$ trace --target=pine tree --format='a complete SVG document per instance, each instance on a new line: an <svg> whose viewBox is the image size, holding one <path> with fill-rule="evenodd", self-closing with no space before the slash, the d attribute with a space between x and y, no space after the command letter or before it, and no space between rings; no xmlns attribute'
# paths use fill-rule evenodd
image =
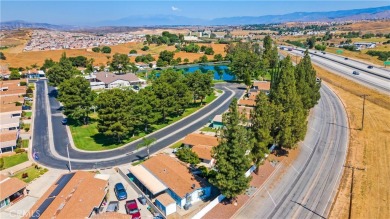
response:
<svg viewBox="0 0 390 219"><path fill-rule="evenodd" d="M274 105L269 101L268 97L265 93L261 92L256 98L256 104L254 109L251 114L252 122L252 126L251 128L254 135L255 140L254 145L251 152L253 161L258 167L265 154L268 150L267 146L273 142L273 138L271 134L273 127L275 114L274 111Z"/></svg>
<svg viewBox="0 0 390 219"><path fill-rule="evenodd" d="M281 62L281 70L276 81L271 90L271 97L272 103L278 108L282 111L277 113L280 115L276 115L278 131L276 133L276 139L278 144L286 148L294 148L296 143L300 140L302 140L306 132L306 111L303 107L301 99L296 89L296 84L293 65L289 56Z"/></svg>
<svg viewBox="0 0 390 219"><path fill-rule="evenodd" d="M296 67L295 69L296 87L298 92L301 97L304 108L308 110L315 106L320 98L320 94L319 90L321 85L316 80L316 72L312 65L310 56L307 50L306 51L304 57Z"/></svg>
<svg viewBox="0 0 390 219"><path fill-rule="evenodd" d="M250 150L250 139L248 139L249 134L244 126L240 125L241 121L237 105L237 99L233 99L232 103L230 104L228 112L223 115L223 121L225 128L222 132L220 144L213 149L213 156L216 160L215 168L217 169L217 175L209 181L214 185L228 198L234 198L245 191L249 187L250 177L245 177L245 173L250 166L250 157L246 154L247 150Z"/></svg>

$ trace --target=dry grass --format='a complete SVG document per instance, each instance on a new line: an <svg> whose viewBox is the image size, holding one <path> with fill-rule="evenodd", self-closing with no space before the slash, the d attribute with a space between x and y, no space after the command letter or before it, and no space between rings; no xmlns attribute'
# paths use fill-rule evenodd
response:
<svg viewBox="0 0 390 219"><path fill-rule="evenodd" d="M317 73L336 93L342 100L345 106L349 118L350 128L350 140L346 164L367 169L364 171L356 170L354 180L354 188L352 204L352 218L390 218L390 188L389 190L390 172L390 126L389 122L390 114L390 98L373 90L339 76L316 67ZM330 215L331 218L347 218L349 213L351 176L351 169L345 168L344 173L336 199ZM361 127L362 105L362 99L359 94L366 94L371 95L367 98L366 105L364 131L359 130Z"/></svg>
<svg viewBox="0 0 390 219"><path fill-rule="evenodd" d="M354 52L343 49L342 49L343 51L342 56L346 56L347 57L356 59L371 63L383 66L383 61L379 60L378 57L368 55L368 54L365 53L369 50L363 50ZM329 47L325 50L328 52L336 54L336 51L340 49L340 48ZM388 50L386 51L390 50L386 47L388 46L382 46L370 50L383 50L381 51Z"/></svg>
<svg viewBox="0 0 390 219"><path fill-rule="evenodd" d="M339 30L348 31L360 31L363 33L369 33L367 32L376 33L389 33L390 31L390 21L388 20L384 21L367 21L354 23L349 25L339 26Z"/></svg>
<svg viewBox="0 0 390 219"><path fill-rule="evenodd" d="M125 44L110 46L112 50L111 54L96 53L91 51L91 49L81 49L63 50L41 51L22 52L24 45L20 45L16 47L3 50L7 60L3 61L4 60L0 61L0 65L7 65L11 67L21 67L30 66L33 64L37 64L41 66L46 58L51 58L56 61L59 60L63 52L67 52L66 53L68 57L75 56L84 56L88 58L94 58L94 65L100 65L105 64L112 59L113 54L118 53L127 54L131 49L136 49L139 54L152 54L157 61L159 53L164 50L173 51L177 50L174 46L160 45L162 46L150 45L149 51L142 51L143 43L127 43ZM204 54L197 53L199 54L191 53L180 52L175 54L175 58L180 57L183 59L187 58L191 61L195 60L200 58ZM214 48L215 54L221 53L219 54L225 55L224 49L226 44L203 44L206 45L210 45ZM133 63L135 61L135 57L130 57L130 59ZM208 56L209 59L213 59L213 56Z"/></svg>

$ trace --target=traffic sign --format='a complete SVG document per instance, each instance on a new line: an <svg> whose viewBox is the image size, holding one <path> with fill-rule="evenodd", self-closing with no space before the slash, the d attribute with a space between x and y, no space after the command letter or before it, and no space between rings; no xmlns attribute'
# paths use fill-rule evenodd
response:
<svg viewBox="0 0 390 219"><path fill-rule="evenodd" d="M343 52L343 50L336 50L337 55L338 54L342 54Z"/></svg>
<svg viewBox="0 0 390 219"><path fill-rule="evenodd" d="M384 61L384 65L386 66L390 66L390 61Z"/></svg>

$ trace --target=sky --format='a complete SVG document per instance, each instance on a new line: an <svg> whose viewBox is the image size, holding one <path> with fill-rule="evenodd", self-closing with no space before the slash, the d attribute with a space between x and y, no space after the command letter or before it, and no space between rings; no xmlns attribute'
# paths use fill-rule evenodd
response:
<svg viewBox="0 0 390 219"><path fill-rule="evenodd" d="M77 1L71 0L65 1L53 0L49 1L17 0L1 0L1 13L0 17L1 21L20 20L24 20L30 22L41 22L55 24L84 25L102 21L115 20L130 16L143 15L147 16L158 15L176 15L194 18L209 19L224 17L243 16L277 15L295 12L313 12L343 10L363 8L377 7L390 5L390 0L363 1L341 0L306 0L302 1L288 0L281 1L277 0L270 1L260 0L238 1L240 0L216 0L212 1L202 0L198 1L182 0L158 1L160 0L143 0L101 1L91 0Z"/></svg>

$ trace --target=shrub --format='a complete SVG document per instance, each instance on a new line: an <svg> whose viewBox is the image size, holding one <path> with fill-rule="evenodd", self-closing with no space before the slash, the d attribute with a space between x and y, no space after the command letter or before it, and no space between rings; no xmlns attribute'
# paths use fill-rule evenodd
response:
<svg viewBox="0 0 390 219"><path fill-rule="evenodd" d="M103 46L101 49L101 52L104 53L111 53L111 48L107 46Z"/></svg>
<svg viewBox="0 0 390 219"><path fill-rule="evenodd" d="M137 54L137 51L133 49L128 53L131 54Z"/></svg>
<svg viewBox="0 0 390 219"><path fill-rule="evenodd" d="M22 103L18 102L15 102L15 106L22 106ZM22 113L22 115L23 115L23 114Z"/></svg>
<svg viewBox="0 0 390 219"><path fill-rule="evenodd" d="M26 150L21 148L17 148L13 151L15 151L15 153L19 154L20 153L24 153L25 151Z"/></svg>
<svg viewBox="0 0 390 219"><path fill-rule="evenodd" d="M91 51L98 53L100 52L100 48L99 47L95 47L91 49L93 50Z"/></svg>
<svg viewBox="0 0 390 219"><path fill-rule="evenodd" d="M27 84L28 83L23 81L19 83L21 87L22 86L26 86Z"/></svg>
<svg viewBox="0 0 390 219"><path fill-rule="evenodd" d="M27 133L30 129L30 127L27 127L23 129L26 131Z"/></svg>
<svg viewBox="0 0 390 219"><path fill-rule="evenodd" d="M180 149L179 149L176 154L177 157L182 161L188 163L193 164L195 165L200 163L200 160L197 154L193 152L190 148L185 147Z"/></svg>
<svg viewBox="0 0 390 219"><path fill-rule="evenodd" d="M149 48L148 46L143 46L145 47L141 48L142 51L146 51L150 49Z"/></svg>

